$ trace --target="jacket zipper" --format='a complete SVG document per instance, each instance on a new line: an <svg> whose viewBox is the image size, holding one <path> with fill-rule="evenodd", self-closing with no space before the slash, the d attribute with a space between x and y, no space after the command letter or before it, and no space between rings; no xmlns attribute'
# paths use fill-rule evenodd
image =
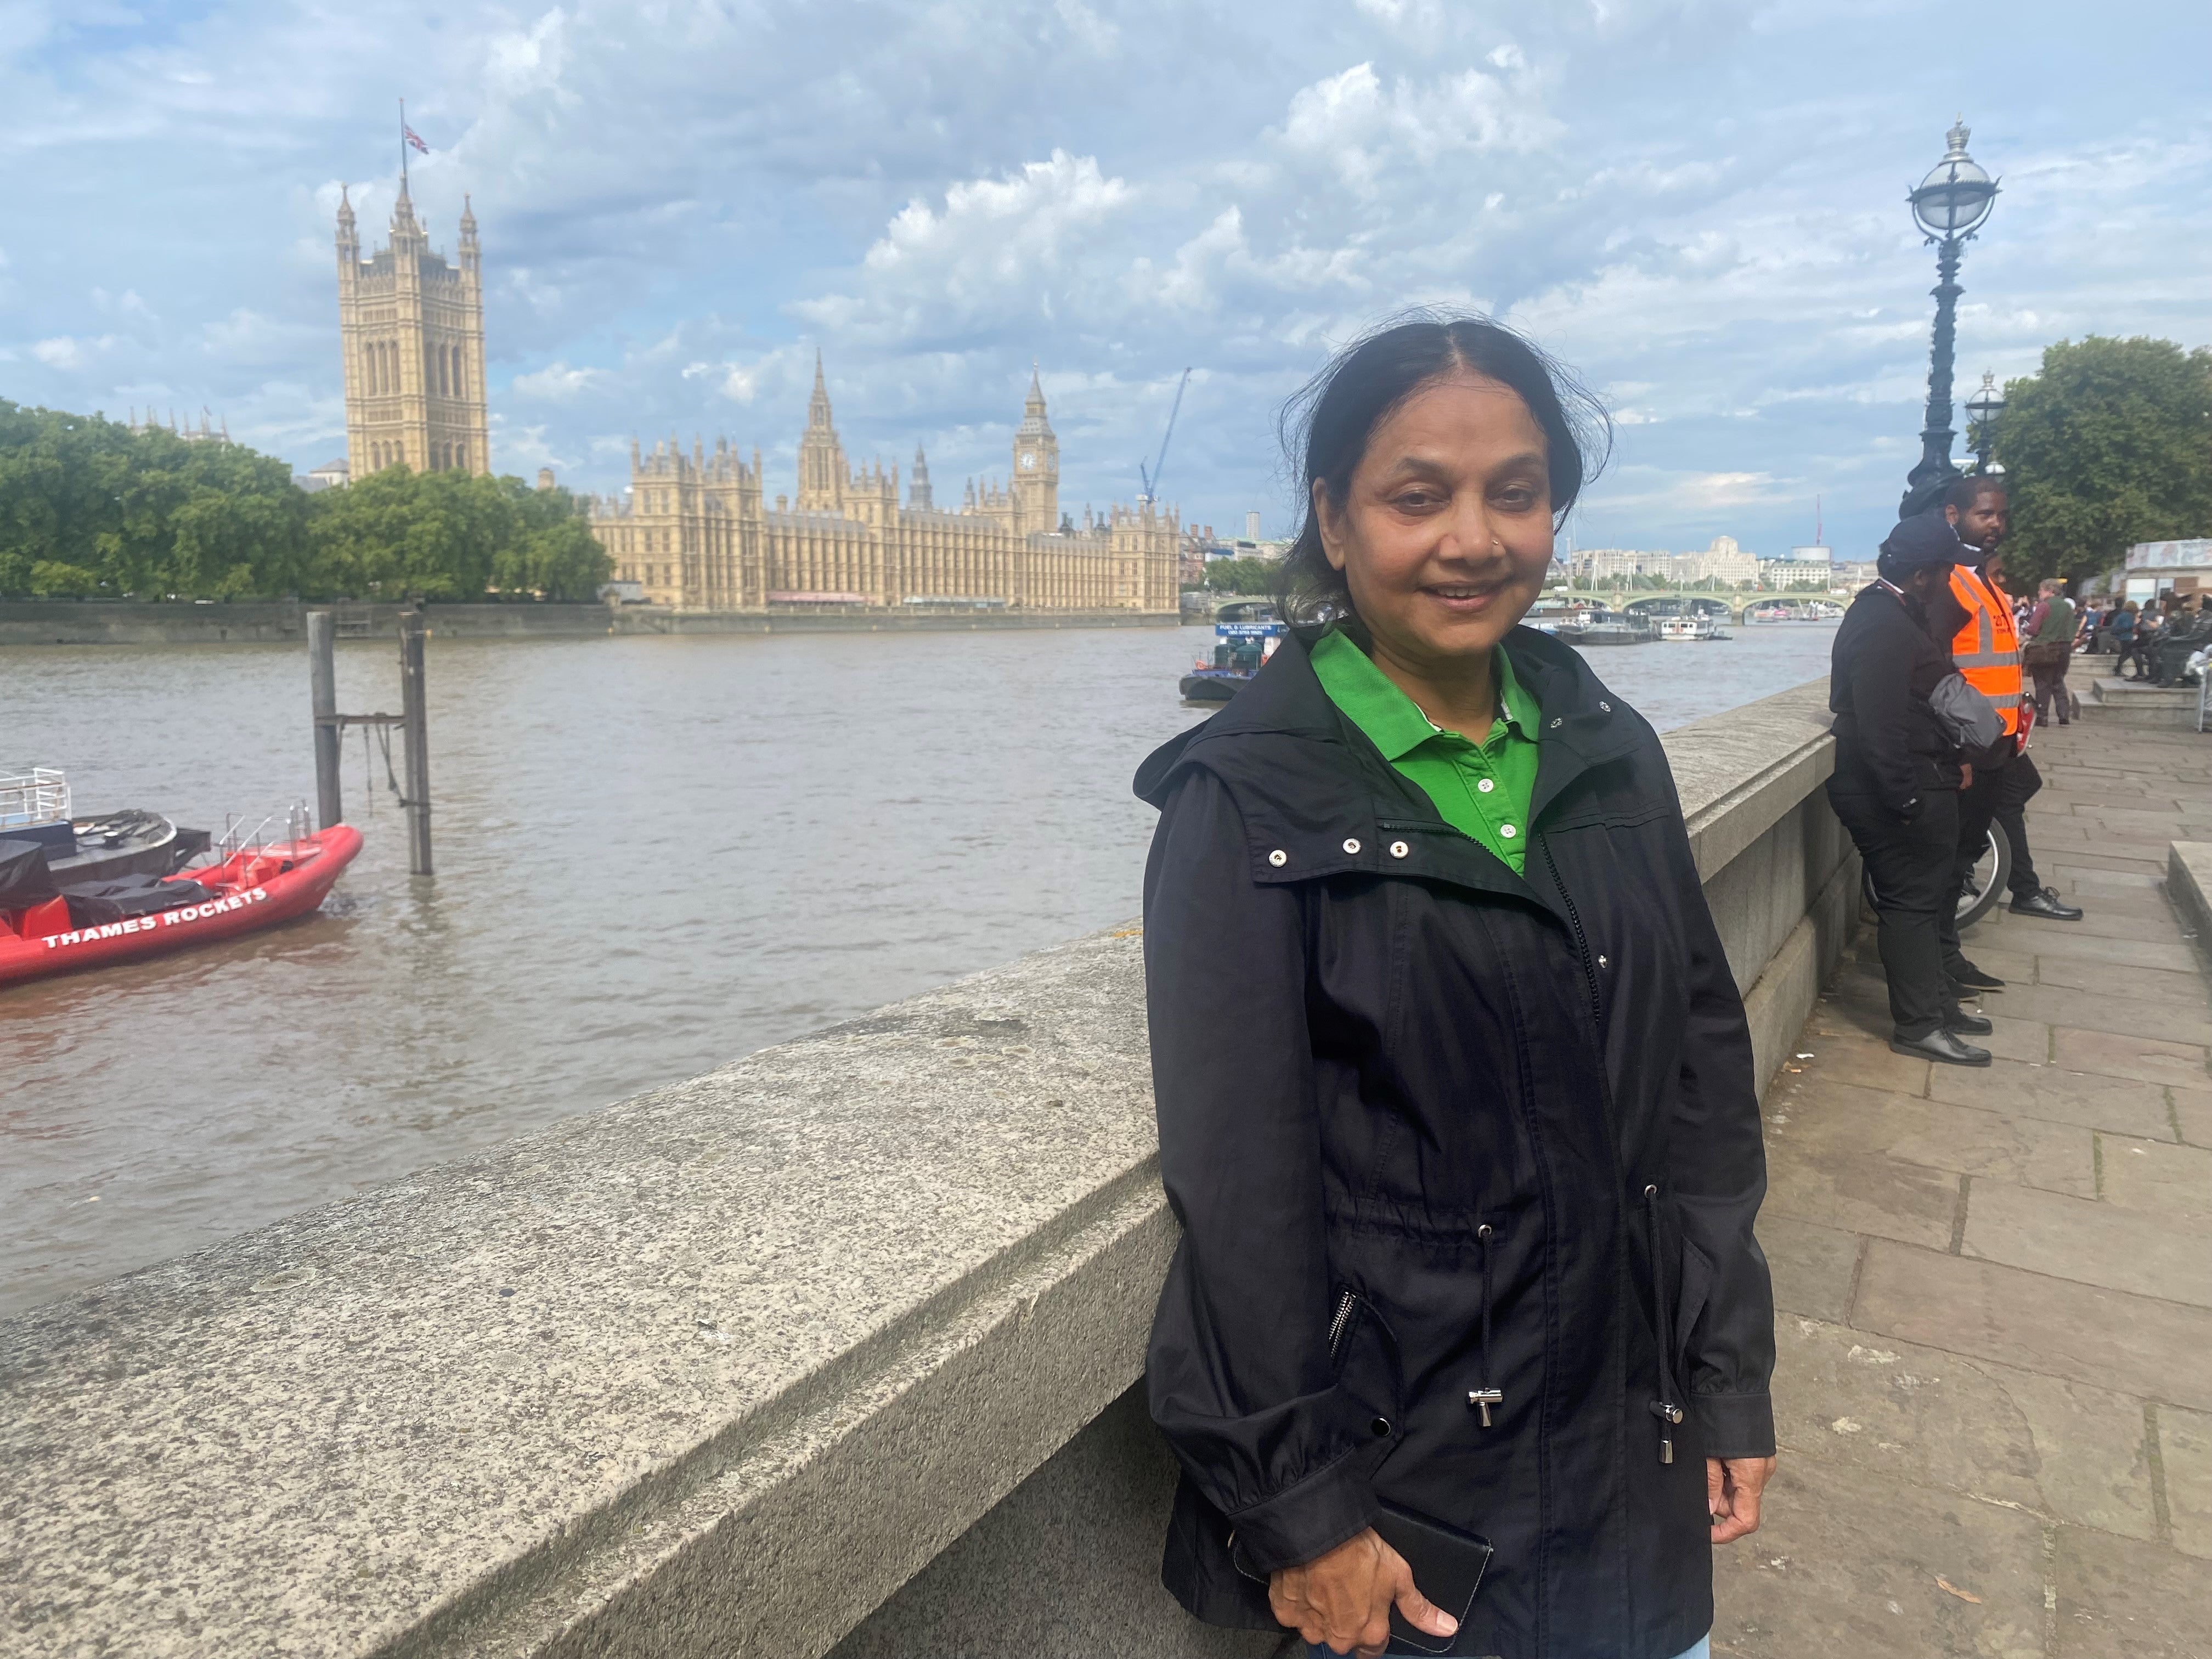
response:
<svg viewBox="0 0 2212 1659"><path fill-rule="evenodd" d="M1358 1301L1357 1293L1348 1288L1342 1291L1328 1331L1328 1346L1331 1360L1335 1358Z"/></svg>
<svg viewBox="0 0 2212 1659"><path fill-rule="evenodd" d="M1595 1030L1602 1049L1603 1013L1600 986L1592 962L1588 939L1575 904L1560 876L1547 841L1540 836L1538 841L1550 876L1565 904L1589 994Z"/></svg>

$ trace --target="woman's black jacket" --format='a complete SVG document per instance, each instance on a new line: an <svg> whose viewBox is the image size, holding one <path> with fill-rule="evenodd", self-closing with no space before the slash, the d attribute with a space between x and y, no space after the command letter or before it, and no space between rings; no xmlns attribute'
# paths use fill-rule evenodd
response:
<svg viewBox="0 0 2212 1659"><path fill-rule="evenodd" d="M1571 647L1522 628L1505 646L1543 713L1525 880L1441 817L1327 697L1300 643L1290 640L1225 709L1147 759L1136 789L1161 811L1145 885L1147 990L1164 1181L1183 1232L1160 1303L1147 1360L1150 1408L1183 1466L1163 1570L1188 1609L1212 1623L1273 1626L1261 1573L1314 1558L1369 1525L1380 1497L1486 1535L1498 1551L1456 1651L1523 1659L1665 1659L1695 1644L1712 1620L1705 1457L1771 1453L1772 1313L1768 1268L1752 1231L1765 1180L1750 1045L1741 998L1703 896L1665 756L1650 726L1607 693Z"/></svg>
<svg viewBox="0 0 2212 1659"><path fill-rule="evenodd" d="M1829 787L1835 793L1868 796L1899 817L1910 816L1908 805L1929 789L1956 790L1961 779L1954 743L1937 720L1928 699L1938 683L1955 671L1951 655L1929 635L1928 610L1910 595L1877 581L1863 589L1848 609L1832 646L1831 709L1835 714L1836 769Z"/></svg>

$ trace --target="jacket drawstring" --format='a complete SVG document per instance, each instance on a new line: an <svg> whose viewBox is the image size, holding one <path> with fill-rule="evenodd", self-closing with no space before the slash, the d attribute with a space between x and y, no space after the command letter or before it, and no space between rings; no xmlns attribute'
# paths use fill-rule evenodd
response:
<svg viewBox="0 0 2212 1659"><path fill-rule="evenodd" d="M1482 1291L1480 1328L1481 1359L1480 1386L1468 1392L1468 1405L1480 1410L1482 1427L1492 1427L1491 1406L1503 1404L1503 1392L1493 1385L1492 1365L1492 1317L1494 1229L1487 1224L1481 1224L1475 1233L1482 1246Z"/></svg>
<svg viewBox="0 0 2212 1659"><path fill-rule="evenodd" d="M1656 1184L1648 1184L1644 1190L1650 1229L1651 1278L1658 1345L1657 1360L1658 1396L1650 1402L1650 1410L1662 1422L1658 1459L1663 1466L1674 1462L1673 1427L1684 1420L1683 1408L1675 1401L1671 1359L1673 1348L1671 1312L1666 1298L1659 1206L1659 1189Z"/></svg>

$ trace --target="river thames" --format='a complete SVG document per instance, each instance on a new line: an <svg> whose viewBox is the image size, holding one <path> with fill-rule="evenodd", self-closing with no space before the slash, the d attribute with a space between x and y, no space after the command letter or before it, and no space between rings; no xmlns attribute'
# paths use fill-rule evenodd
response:
<svg viewBox="0 0 2212 1659"><path fill-rule="evenodd" d="M1175 679L1211 636L1195 629L432 643L428 673L436 878L409 877L401 820L377 753L367 787L360 733L345 748L346 815L365 831L365 851L317 916L225 945L0 993L0 1315L326 1200L348 1195L1135 914L1152 812L1127 791L1143 754L1206 714L1181 705ZM305 650L295 646L14 649L0 659L0 769L64 768L80 814L136 805L216 831L313 797ZM1662 731L1825 673L1832 624L1741 629L1732 642L1593 651L1597 673ZM340 708L356 713L398 708L396 647L382 641L339 646Z"/></svg>

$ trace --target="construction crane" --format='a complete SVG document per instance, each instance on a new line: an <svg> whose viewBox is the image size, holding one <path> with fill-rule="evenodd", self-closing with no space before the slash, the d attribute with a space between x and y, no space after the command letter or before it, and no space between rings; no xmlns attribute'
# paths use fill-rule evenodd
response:
<svg viewBox="0 0 2212 1659"><path fill-rule="evenodd" d="M1146 506L1156 504L1159 481L1183 393L1193 370L1187 367L1183 372L1173 402L1160 449L1151 470L1147 472L1140 459L1139 465L1140 480L1143 486L1140 501Z"/></svg>

